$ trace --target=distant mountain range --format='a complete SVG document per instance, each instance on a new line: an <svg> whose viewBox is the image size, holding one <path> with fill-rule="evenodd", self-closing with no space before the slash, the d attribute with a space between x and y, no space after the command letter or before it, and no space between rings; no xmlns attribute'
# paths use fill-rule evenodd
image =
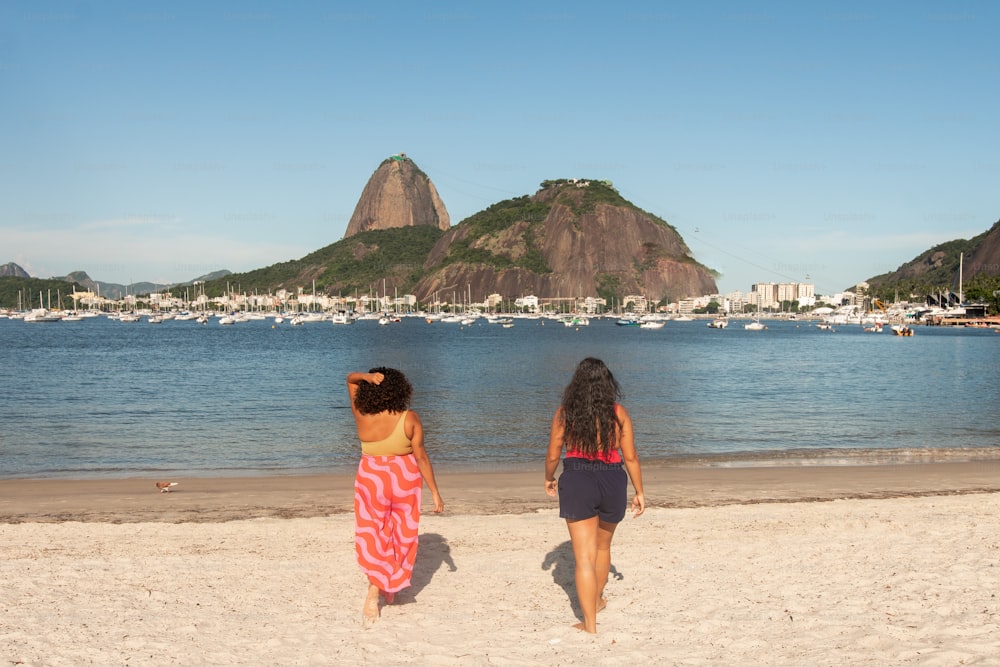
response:
<svg viewBox="0 0 1000 667"><path fill-rule="evenodd" d="M244 293L310 292L338 295L382 293L413 294L424 303L438 295L444 302L469 297L478 302L495 293L506 299L532 294L544 298L601 296L611 303L627 295L643 295L651 302L670 301L717 292L714 271L696 261L675 227L625 200L609 182L593 179L563 179L544 181L536 193L498 202L453 226L432 182L407 155L399 154L383 160L366 184L343 239L295 260L236 274L224 269L177 284L138 283L123 285L93 280L82 270L60 278L111 299L182 288L195 282L205 282L205 293L214 297L232 288ZM933 247L895 271L867 279L872 294L884 300L921 298L941 291L957 290L960 260L963 268L963 292L971 298L985 298L1000 288L1000 220L990 230L970 240L955 240ZM30 279L22 268L12 263L0 267L0 297L15 289L10 282Z"/></svg>
<svg viewBox="0 0 1000 667"><path fill-rule="evenodd" d="M175 291L179 287L189 286L196 282L205 282L222 278L232 273L227 270L219 270L182 283L162 284L147 282L140 282L127 285L97 281L90 278L85 271L75 271L60 279L70 282L75 282L89 290L99 294L103 297L111 299L119 299L128 294L140 295L166 291Z"/></svg>
<svg viewBox="0 0 1000 667"><path fill-rule="evenodd" d="M134 283L127 285L92 280L85 271L76 271L65 276L48 279L42 279L32 278L22 267L12 262L0 266L0 278L8 277L24 280L75 284L84 290L88 290L108 299L120 299L127 294L139 295L172 290L199 282L205 282L219 279L231 274L229 270L221 270L207 274L183 283L163 284L148 282Z"/></svg>

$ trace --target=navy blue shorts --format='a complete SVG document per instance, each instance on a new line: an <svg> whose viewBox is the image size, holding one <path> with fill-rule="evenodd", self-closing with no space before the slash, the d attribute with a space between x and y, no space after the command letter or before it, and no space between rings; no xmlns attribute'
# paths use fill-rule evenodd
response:
<svg viewBox="0 0 1000 667"><path fill-rule="evenodd" d="M563 462L563 471L559 478L558 486L560 517L569 520L588 519L598 515L602 521L609 523L618 523L623 519L626 511L628 477L621 463L606 463L579 458L566 457Z"/></svg>

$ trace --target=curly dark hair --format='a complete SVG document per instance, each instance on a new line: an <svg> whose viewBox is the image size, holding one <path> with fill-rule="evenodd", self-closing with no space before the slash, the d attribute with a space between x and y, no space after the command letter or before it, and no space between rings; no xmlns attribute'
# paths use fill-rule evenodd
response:
<svg viewBox="0 0 1000 667"><path fill-rule="evenodd" d="M571 380L564 391L562 402L562 415L565 442L569 448L578 450L585 456L595 456L608 453L617 447L618 431L621 425L615 407L617 401L621 396L621 389L610 370L599 358L587 357L579 363Z"/></svg>
<svg viewBox="0 0 1000 667"><path fill-rule="evenodd" d="M384 367L371 368L368 373L381 373L384 377L383 381L377 385L364 381L359 383L355 399L355 406L361 414L371 415L383 412L401 412L408 409L412 393L412 386L402 372L396 369Z"/></svg>

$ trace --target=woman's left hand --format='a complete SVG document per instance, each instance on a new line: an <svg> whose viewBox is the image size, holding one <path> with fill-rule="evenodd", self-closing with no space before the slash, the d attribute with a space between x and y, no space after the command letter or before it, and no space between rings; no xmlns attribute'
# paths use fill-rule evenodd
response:
<svg viewBox="0 0 1000 667"><path fill-rule="evenodd" d="M434 494L433 498L434 506L433 513L442 513L444 510L444 502L440 494Z"/></svg>
<svg viewBox="0 0 1000 667"><path fill-rule="evenodd" d="M632 505L632 509L634 513L634 517L638 517L644 512L645 508L645 503L644 494L640 493L636 493L633 498Z"/></svg>

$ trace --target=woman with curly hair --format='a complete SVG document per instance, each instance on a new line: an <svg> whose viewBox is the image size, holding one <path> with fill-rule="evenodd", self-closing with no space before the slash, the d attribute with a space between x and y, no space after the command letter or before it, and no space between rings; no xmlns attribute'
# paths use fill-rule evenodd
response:
<svg viewBox="0 0 1000 667"><path fill-rule="evenodd" d="M628 478L632 482L634 493L632 508L636 517L644 513L645 503L639 460L636 452L631 419L625 408L617 402L621 393L619 385L606 365L599 359L588 357L579 363L552 421L545 467L545 491L550 496L559 498L560 517L566 519L575 560L575 580L583 621L573 627L596 634L596 614L607 605L603 593L610 570L610 546L615 529L626 513ZM564 447L566 451L562 472L557 484L555 474Z"/></svg>
<svg viewBox="0 0 1000 667"><path fill-rule="evenodd" d="M437 487L431 463L424 446L422 423L417 413L408 409L413 389L403 373L395 369L381 367L372 369L367 373L353 372L347 375L347 384L362 451L355 483L356 553L358 562L370 582L363 610L363 622L369 628L379 617L380 595L389 605L397 592L409 586L417 551L422 484L426 483L432 494L435 513L443 512L444 504Z"/></svg>

